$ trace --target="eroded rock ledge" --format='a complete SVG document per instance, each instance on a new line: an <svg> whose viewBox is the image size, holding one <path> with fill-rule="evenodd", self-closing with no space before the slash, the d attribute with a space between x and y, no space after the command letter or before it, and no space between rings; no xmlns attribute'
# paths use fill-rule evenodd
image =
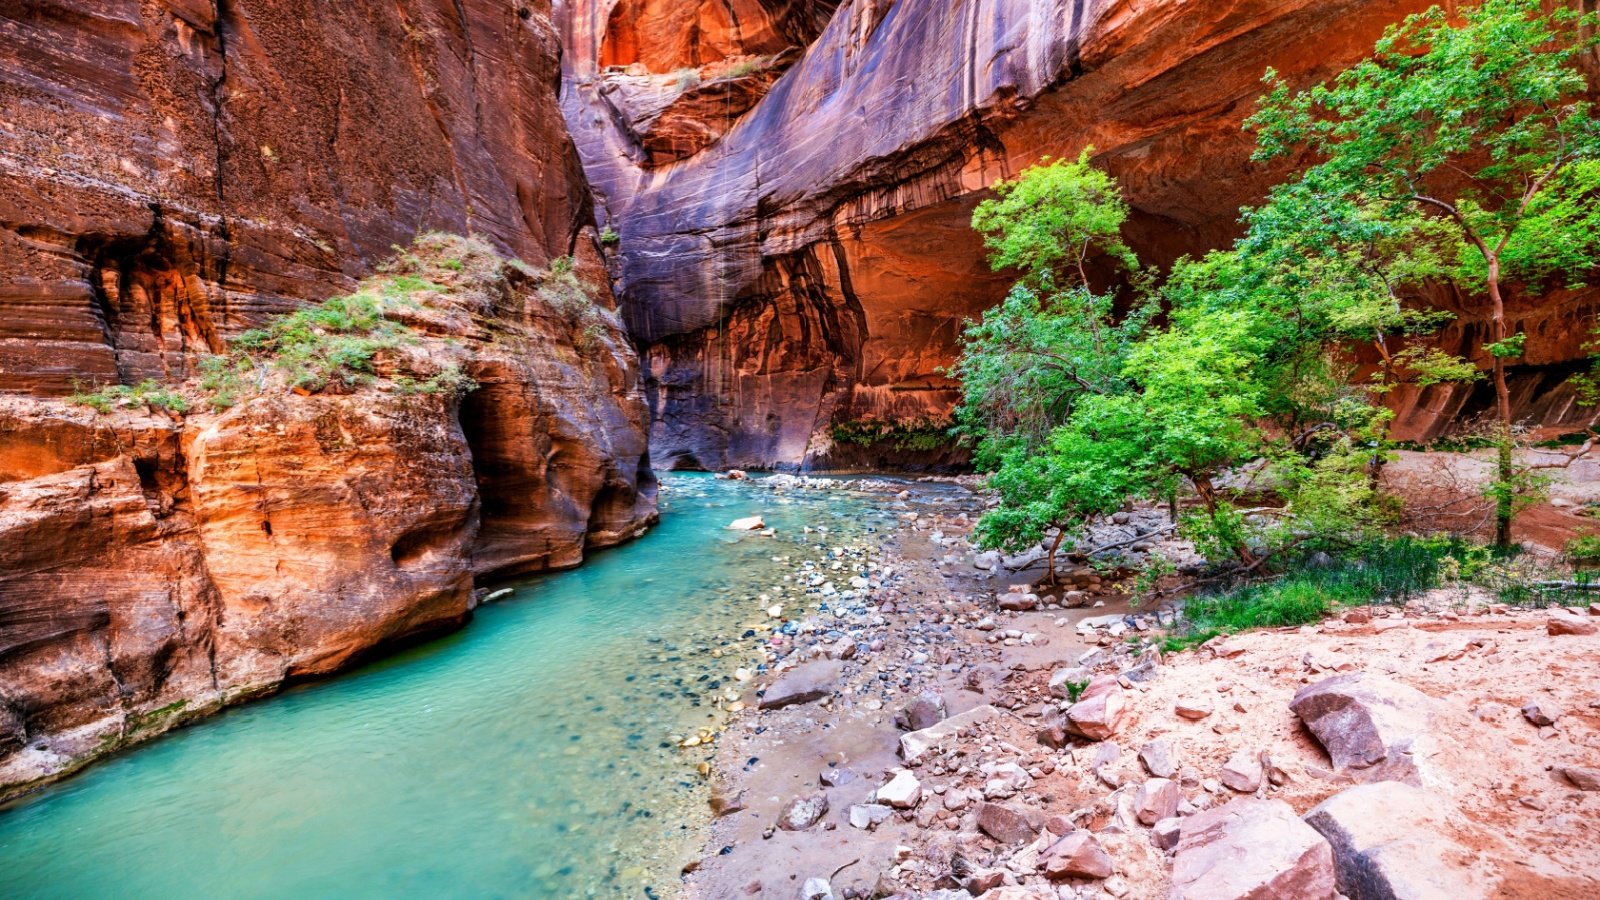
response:
<svg viewBox="0 0 1600 900"><path fill-rule="evenodd" d="M290 679L327 674L391 642L463 623L474 607L476 578L575 565L590 551L639 535L655 518L655 486L646 451L647 412L637 386L637 363L613 314L596 312L577 324L541 299L534 274L476 251L458 272L436 267L426 275L444 286L402 313L416 338L396 352L427 365L456 365L479 386L463 398L451 390L415 390L394 369L381 368L376 382L345 393L301 393L269 388L226 409L179 416L121 409L104 414L60 400L0 397L0 798L219 707L276 688Z"/></svg>

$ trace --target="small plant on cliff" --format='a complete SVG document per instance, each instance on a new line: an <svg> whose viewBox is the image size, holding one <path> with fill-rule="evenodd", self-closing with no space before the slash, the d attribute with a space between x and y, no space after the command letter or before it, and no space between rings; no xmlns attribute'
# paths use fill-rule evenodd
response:
<svg viewBox="0 0 1600 900"><path fill-rule="evenodd" d="M548 272L544 274L537 290L537 295L547 307L565 321L570 328L574 344L581 353L591 353L602 343L608 330L616 325L613 313L596 304L590 293L590 289L577 275L573 257L558 257L552 261Z"/></svg>
<svg viewBox="0 0 1600 900"><path fill-rule="evenodd" d="M1259 133L1258 159L1272 159L1309 149L1322 161L1302 176L1298 186L1323 202L1357 208L1370 220L1388 224L1413 246L1435 248L1432 280L1451 283L1465 296L1476 298L1491 322L1473 354L1487 363L1496 399L1497 478L1488 491L1496 506L1496 543L1510 545L1512 521L1526 491L1514 460L1513 412L1506 367L1523 354L1525 335L1515 332L1506 307L1515 282L1533 288L1552 278L1571 283L1593 274L1600 253L1600 122L1590 106L1588 81L1577 63L1596 43L1597 18L1557 4L1550 12L1540 0L1483 0L1455 18L1437 6L1388 30L1370 57L1324 84L1296 94L1272 71L1266 76L1271 89L1250 123Z"/></svg>
<svg viewBox="0 0 1600 900"><path fill-rule="evenodd" d="M248 330L229 342L236 369L261 364L270 366L283 374L291 388L313 392L336 386L347 388L370 382L374 373L374 359L381 351L395 349L412 336L407 328L385 316L386 298L378 293L361 293L340 297L278 317L261 328Z"/></svg>
<svg viewBox="0 0 1600 900"><path fill-rule="evenodd" d="M727 70L725 77L730 78L742 78L765 70L772 66L772 59L768 57L755 57L737 62Z"/></svg>
<svg viewBox="0 0 1600 900"><path fill-rule="evenodd" d="M436 374L420 380L410 375L398 375L394 380L396 392L402 395L418 394L429 395L470 392L478 387L477 383L466 374L460 366L454 363L450 363L443 366Z"/></svg>
<svg viewBox="0 0 1600 900"><path fill-rule="evenodd" d="M188 412L189 403L181 394L161 382L151 379L147 379L135 385L110 385L87 391L78 389L68 398L70 402L90 407L100 413L107 413L116 408L146 408L178 413Z"/></svg>
<svg viewBox="0 0 1600 900"><path fill-rule="evenodd" d="M694 68L685 67L677 70L673 73L673 84L679 92L686 92L695 88L701 84L702 78L700 71Z"/></svg>
<svg viewBox="0 0 1600 900"><path fill-rule="evenodd" d="M868 418L848 420L833 423L830 427L830 436L835 443L865 447L883 446L904 452L930 452L951 446L955 442L952 433L954 422L946 418L926 416L915 419L896 421Z"/></svg>
<svg viewBox="0 0 1600 900"><path fill-rule="evenodd" d="M620 243L620 235L610 225L606 225L602 230L599 237L601 244L608 247L615 246Z"/></svg>

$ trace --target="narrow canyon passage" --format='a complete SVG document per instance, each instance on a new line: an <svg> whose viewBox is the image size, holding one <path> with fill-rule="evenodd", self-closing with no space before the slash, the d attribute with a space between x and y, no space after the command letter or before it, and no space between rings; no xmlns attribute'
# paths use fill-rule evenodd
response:
<svg viewBox="0 0 1600 900"><path fill-rule="evenodd" d="M889 512L861 495L835 491L783 496L748 483L676 474L665 479L662 525L638 541L595 556L579 569L512 582L516 594L482 608L468 628L330 681L307 686L184 729L12 805L0 818L0 897L529 897L677 896L679 868L698 856L708 813L705 782L695 772L709 748L679 749L668 738L723 721L713 697L736 687L735 668L754 665L755 631L768 618L757 596L782 580L774 556L804 552L820 538L802 528L826 527L828 542L851 543L888 520ZM761 514L777 538L731 532L728 521Z"/></svg>

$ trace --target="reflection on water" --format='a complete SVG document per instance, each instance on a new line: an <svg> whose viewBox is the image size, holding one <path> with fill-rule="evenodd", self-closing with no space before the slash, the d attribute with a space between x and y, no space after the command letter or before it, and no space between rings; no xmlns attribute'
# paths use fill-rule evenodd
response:
<svg viewBox="0 0 1600 900"><path fill-rule="evenodd" d="M638 542L596 555L580 569L518 581L515 596L485 608L465 630L339 677L226 713L109 761L0 813L0 898L671 897L681 865L695 856L707 804L695 766L708 752L678 749L669 739L722 721L714 696L735 689L734 668L751 663L755 638L743 636L766 621L759 595L780 584L783 565L772 560L818 541L801 526L826 526L828 543L849 543L889 519L870 499L840 491L779 496L745 483L678 474L665 478L662 525ZM756 513L779 530L777 539L728 532L729 520Z"/></svg>

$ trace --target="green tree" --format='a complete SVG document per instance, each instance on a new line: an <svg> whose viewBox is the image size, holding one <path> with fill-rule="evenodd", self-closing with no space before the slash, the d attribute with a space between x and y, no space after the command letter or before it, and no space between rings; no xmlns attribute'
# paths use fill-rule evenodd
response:
<svg viewBox="0 0 1600 900"><path fill-rule="evenodd" d="M1083 513L1057 488L1036 491L1047 481L1053 484L1066 475L1041 471L1036 453L1084 396L1115 394L1128 389L1121 372L1124 355L1144 328L1152 306L1135 302L1133 312L1117 316L1115 294L1095 291L1089 273L1091 265L1104 260L1125 273L1138 275L1139 263L1119 235L1129 209L1112 177L1091 165L1087 149L1074 161L1048 159L993 187L995 196L976 206L972 226L984 236L994 270L1016 272L1020 278L1003 302L964 330L962 355L950 372L963 384L963 401L956 413L962 430L976 437L978 465L996 471L996 483L1036 496L1009 506L993 534L997 544L1015 546L1038 540L1050 527L1058 529L1049 564L1052 580L1055 553L1067 529L1060 527Z"/></svg>
<svg viewBox="0 0 1600 900"><path fill-rule="evenodd" d="M1496 398L1498 474L1489 494L1496 502L1496 542L1508 546L1524 475L1515 468L1512 408L1505 368L1522 353L1525 335L1513 333L1506 311L1506 297L1515 284L1536 285L1555 276L1575 280L1592 271L1600 254L1600 126L1587 99L1587 84L1576 64L1579 54L1595 45L1595 17L1563 8L1547 13L1538 0L1487 0L1462 12L1458 23L1437 6L1387 31L1371 57L1321 85L1296 94L1272 71L1267 75L1270 91L1249 124L1259 132L1258 159L1273 159L1308 147L1319 160L1299 181L1308 194L1359 209L1365 220L1389 224L1402 244L1433 248L1431 277L1452 283L1467 295L1485 297L1492 330L1478 349L1486 356ZM1451 361L1414 352L1414 361L1449 372Z"/></svg>
<svg viewBox="0 0 1600 900"><path fill-rule="evenodd" d="M1199 510L1183 519L1181 529L1219 563L1230 556L1247 572L1256 569L1282 547L1363 530L1376 500L1356 457L1375 455L1373 438L1387 415L1371 390L1352 390L1335 361L1337 345L1356 327L1387 333L1409 322L1405 313L1379 314L1400 302L1383 286L1425 263L1420 256L1397 253L1386 239L1388 225L1355 219L1301 190L1281 190L1266 207L1246 214L1247 235L1234 249L1179 263L1160 290L1143 294L1118 318L1109 295L1090 293L1083 259L1102 239L1115 248L1123 214L1113 183L1081 160L1033 169L1000 194L1003 202L1025 197L1028 202L974 218L995 230L988 235L997 265L1022 265L1024 278L1002 304L969 329L956 373L964 380L963 422L981 437L979 458L1002 502L979 523L982 545L1020 551L1056 529L1051 561L1062 540L1091 518L1113 513L1133 498L1171 498L1192 486ZM1252 464L1271 490L1224 474ZM1250 510L1242 501L1274 491L1274 505ZM1154 329L1150 320L1159 299L1168 309L1166 326ZM1050 205L1103 204L1113 207L1075 212Z"/></svg>

